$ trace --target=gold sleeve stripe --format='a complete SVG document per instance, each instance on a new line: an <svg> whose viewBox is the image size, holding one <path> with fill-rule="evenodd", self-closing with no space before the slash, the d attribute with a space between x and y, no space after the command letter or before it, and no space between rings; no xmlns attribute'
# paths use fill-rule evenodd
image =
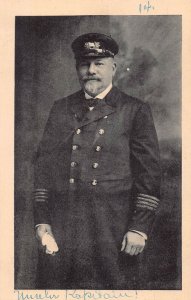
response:
<svg viewBox="0 0 191 300"><path fill-rule="evenodd" d="M47 194L48 194L48 192L36 191L32 192L35 194L44 194L42 195Z"/></svg>
<svg viewBox="0 0 191 300"><path fill-rule="evenodd" d="M45 189L41 188L43 189L37 188L39 189L35 189L33 192L34 201L37 202L44 202L48 201L49 195L49 190Z"/></svg>
<svg viewBox="0 0 191 300"><path fill-rule="evenodd" d="M141 194L141 193L136 196L140 197L139 196L144 198L153 200L158 202L161 201L157 198L156 197L144 194Z"/></svg>
<svg viewBox="0 0 191 300"><path fill-rule="evenodd" d="M35 195L34 198L48 199L48 195Z"/></svg>
<svg viewBox="0 0 191 300"><path fill-rule="evenodd" d="M49 192L49 190L45 189L35 189L34 192L38 191L43 192Z"/></svg>
<svg viewBox="0 0 191 300"><path fill-rule="evenodd" d="M158 201L150 200L152 199L143 198L138 196L137 199L140 201L146 201L152 204L154 204L158 205L159 204Z"/></svg>
<svg viewBox="0 0 191 300"><path fill-rule="evenodd" d="M149 202L143 201L137 201L137 206L139 204L143 204L149 206L150 207L157 208L158 206L158 205L147 203Z"/></svg>
<svg viewBox="0 0 191 300"><path fill-rule="evenodd" d="M137 204L137 207L149 209L148 210L156 211L156 208L151 207L147 205L141 204Z"/></svg>
<svg viewBox="0 0 191 300"><path fill-rule="evenodd" d="M48 200L44 199L35 198L35 202L46 202Z"/></svg>

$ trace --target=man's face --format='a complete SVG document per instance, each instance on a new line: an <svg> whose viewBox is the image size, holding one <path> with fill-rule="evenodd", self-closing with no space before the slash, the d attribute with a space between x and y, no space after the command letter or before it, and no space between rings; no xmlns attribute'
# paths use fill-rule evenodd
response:
<svg viewBox="0 0 191 300"><path fill-rule="evenodd" d="M113 58L109 57L105 57L103 58L88 58L82 59L78 61L76 67L79 80L82 87L90 96L94 97L96 96L100 93L105 90L112 81L113 78L116 71L116 63L115 63Z"/></svg>

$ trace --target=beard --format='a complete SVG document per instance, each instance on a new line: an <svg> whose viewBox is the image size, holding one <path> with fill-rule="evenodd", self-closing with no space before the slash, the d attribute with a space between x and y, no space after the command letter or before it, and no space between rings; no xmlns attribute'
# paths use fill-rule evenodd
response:
<svg viewBox="0 0 191 300"><path fill-rule="evenodd" d="M91 96L95 96L102 92L103 88L104 89L100 80L86 80L88 81L83 81L83 89Z"/></svg>

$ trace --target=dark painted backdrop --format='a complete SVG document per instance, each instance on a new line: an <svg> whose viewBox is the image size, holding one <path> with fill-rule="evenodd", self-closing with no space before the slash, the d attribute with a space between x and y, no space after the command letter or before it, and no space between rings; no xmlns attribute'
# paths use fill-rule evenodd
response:
<svg viewBox="0 0 191 300"><path fill-rule="evenodd" d="M89 32L101 32L112 35L120 45L120 52L117 58L118 68L115 80L115 84L126 93L136 96L149 103L152 109L160 144L163 174L162 189L162 203L153 232L147 247L148 254L143 265L149 276L148 284L144 289L181 289L181 189L180 185L181 155L181 128L180 124L181 108L181 16L175 16L68 16L66 17L16 17L15 46L15 289L34 289L34 284L37 259L37 247L34 235L31 192L33 187L33 156L42 134L49 111L54 101L78 90L79 86L75 70L75 63L70 46L73 39L81 34Z"/></svg>

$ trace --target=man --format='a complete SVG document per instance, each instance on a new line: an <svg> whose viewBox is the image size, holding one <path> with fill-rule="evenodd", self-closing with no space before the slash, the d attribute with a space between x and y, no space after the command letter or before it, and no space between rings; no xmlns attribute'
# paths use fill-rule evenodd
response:
<svg viewBox="0 0 191 300"><path fill-rule="evenodd" d="M159 154L157 138L149 106L141 101L125 94L111 84L116 71L116 65L114 57L118 52L118 45L111 37L97 33L90 33L78 37L72 44L72 48L75 55L77 72L82 89L74 94L55 102L52 108L38 151L35 167L34 213L37 239L45 246L45 251L40 251L39 259L37 288L79 289L138 289L139 283L137 264L139 255L143 250L154 220L159 203L160 185L160 173Z"/></svg>

